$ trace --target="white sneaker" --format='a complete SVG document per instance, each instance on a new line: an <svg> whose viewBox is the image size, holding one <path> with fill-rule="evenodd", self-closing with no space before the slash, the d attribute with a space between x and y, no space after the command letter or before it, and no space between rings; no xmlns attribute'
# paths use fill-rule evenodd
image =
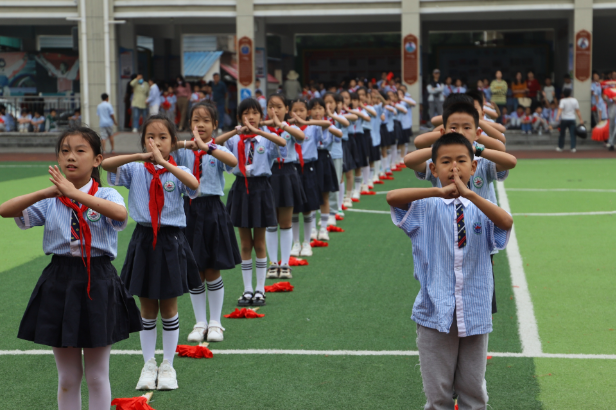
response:
<svg viewBox="0 0 616 410"><path fill-rule="evenodd" d="M329 237L328 232L326 229L321 229L318 234L318 238L316 239L323 241L329 241Z"/></svg>
<svg viewBox="0 0 616 410"><path fill-rule="evenodd" d="M360 192L355 191L354 193L353 191L352 198L353 199L360 199Z"/></svg>
<svg viewBox="0 0 616 410"><path fill-rule="evenodd" d="M308 242L304 242L302 245L301 249L300 256L311 256L313 255L312 248Z"/></svg>
<svg viewBox="0 0 616 410"><path fill-rule="evenodd" d="M293 278L292 273L292 269L290 266L286 265L281 265L280 268L280 273L279 278L284 279L289 279Z"/></svg>
<svg viewBox="0 0 616 410"><path fill-rule="evenodd" d="M142 370L141 375L137 384L136 390L152 390L156 389L156 381L158 373L158 367L157 369L155 358L152 358L146 362Z"/></svg>
<svg viewBox="0 0 616 410"><path fill-rule="evenodd" d="M316 228L312 228L311 233L311 240L317 239L317 232Z"/></svg>
<svg viewBox="0 0 616 410"><path fill-rule="evenodd" d="M368 185L364 184L363 183L360 187L360 192L368 191L369 190Z"/></svg>
<svg viewBox="0 0 616 410"><path fill-rule="evenodd" d="M576 148L574 148L570 150L572 151L570 152L575 153L576 152Z"/></svg>
<svg viewBox="0 0 616 410"><path fill-rule="evenodd" d="M173 390L178 388L176 372L173 367L169 361L165 359L161 364L158 370L158 377L157 390Z"/></svg>
<svg viewBox="0 0 616 410"><path fill-rule="evenodd" d="M224 337L223 332L225 329L218 322L214 321L210 321L209 327L208 330L207 341L210 342L220 342L224 340Z"/></svg>
<svg viewBox="0 0 616 410"><path fill-rule="evenodd" d="M562 152L562 149L558 147L556 149L557 152Z"/></svg>
<svg viewBox="0 0 616 410"><path fill-rule="evenodd" d="M267 279L275 279L279 277L279 270L278 272L279 267L277 263L273 262L270 262L269 268L268 268L266 276Z"/></svg>
<svg viewBox="0 0 616 410"><path fill-rule="evenodd" d="M328 219L327 225L330 226L328 225L336 226L336 219L334 215L330 215Z"/></svg>
<svg viewBox="0 0 616 410"><path fill-rule="evenodd" d="M187 338L188 342L193 342L198 343L203 342L208 329L208 327L207 323L203 322L197 322L196 326L195 324L193 328L193 329Z"/></svg>
<svg viewBox="0 0 616 410"><path fill-rule="evenodd" d="M132 131L133 133L137 133L138 131L138 129L137 128L133 128Z"/></svg>
<svg viewBox="0 0 616 410"><path fill-rule="evenodd" d="M295 242L292 247L290 255L296 257L300 256L301 246L299 242Z"/></svg>
<svg viewBox="0 0 616 410"><path fill-rule="evenodd" d="M343 205L348 208L352 208L353 207L353 203L350 197L345 197L343 201Z"/></svg>

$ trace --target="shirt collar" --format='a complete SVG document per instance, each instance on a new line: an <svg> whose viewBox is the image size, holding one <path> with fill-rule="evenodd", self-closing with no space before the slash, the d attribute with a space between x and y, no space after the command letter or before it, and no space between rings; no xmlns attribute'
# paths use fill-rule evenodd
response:
<svg viewBox="0 0 616 410"><path fill-rule="evenodd" d="M93 181L91 178L90 180L87 184L80 188L78 189L82 192L87 193L90 191Z"/></svg>
<svg viewBox="0 0 616 410"><path fill-rule="evenodd" d="M457 198L441 198L441 199L445 204L449 205L456 202L461 203L466 208L467 208L471 201L468 199L464 197L461 197Z"/></svg>

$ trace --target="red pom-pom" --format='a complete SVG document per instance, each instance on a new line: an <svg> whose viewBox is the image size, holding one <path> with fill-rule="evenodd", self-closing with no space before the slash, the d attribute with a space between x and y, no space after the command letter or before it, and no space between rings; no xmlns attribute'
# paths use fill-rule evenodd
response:
<svg viewBox="0 0 616 410"><path fill-rule="evenodd" d="M332 232L345 232L344 229L341 228L336 226L330 225L327 227L327 231Z"/></svg>
<svg viewBox="0 0 616 410"><path fill-rule="evenodd" d="M336 215L335 218L337 221L341 221L344 220L344 217L340 216L341 215Z"/></svg>
<svg viewBox="0 0 616 410"><path fill-rule="evenodd" d="M342 210L346 210L349 208L344 205L342 205L341 208Z"/></svg>
<svg viewBox="0 0 616 410"><path fill-rule="evenodd" d="M392 168L392 171L395 172L401 172L402 170L401 168L395 167L397 168Z"/></svg>
<svg viewBox="0 0 616 410"><path fill-rule="evenodd" d="M376 192L370 191L363 191L362 190L361 195L376 195Z"/></svg>
<svg viewBox="0 0 616 410"><path fill-rule="evenodd" d="M263 314L259 314L255 312L255 311L251 309L243 308L241 310L236 308L232 313L228 315L224 315L225 318L245 318L249 319L256 318L260 318L266 316Z"/></svg>
<svg viewBox="0 0 616 410"><path fill-rule="evenodd" d="M382 180L394 180L395 178L391 176L387 175L388 176L380 177Z"/></svg>
<svg viewBox="0 0 616 410"><path fill-rule="evenodd" d="M289 292L293 291L294 287L294 286L289 283L291 282L279 282L269 286L265 286L265 292Z"/></svg>
<svg viewBox="0 0 616 410"><path fill-rule="evenodd" d="M177 354L182 357L201 358L212 358L213 354L207 347L203 346L178 345L176 349Z"/></svg>
<svg viewBox="0 0 616 410"><path fill-rule="evenodd" d="M376 181L374 181L375 186L377 184L382 185L380 184L384 184L384 182L380 180ZM381 178L383 177L378 177Z"/></svg>
<svg viewBox="0 0 616 410"><path fill-rule="evenodd" d="M392 171L387 171L386 174L388 176L392 176L393 175Z"/></svg>
<svg viewBox="0 0 616 410"><path fill-rule="evenodd" d="M327 247L330 245L326 242L317 240L314 240L310 243L311 247Z"/></svg>
<svg viewBox="0 0 616 410"><path fill-rule="evenodd" d="M360 202L360 200L356 198L352 198L352 202Z"/></svg>
<svg viewBox="0 0 616 410"><path fill-rule="evenodd" d="M294 257L290 257L289 260L289 266L305 266L309 265L308 261L304 259L299 259ZM279 261L279 266L281 263L281 261Z"/></svg>
<svg viewBox="0 0 616 410"><path fill-rule="evenodd" d="M143 396L139 397L129 398L118 398L114 399L111 403L112 406L116 406L116 410L155 410L147 404L147 398Z"/></svg>

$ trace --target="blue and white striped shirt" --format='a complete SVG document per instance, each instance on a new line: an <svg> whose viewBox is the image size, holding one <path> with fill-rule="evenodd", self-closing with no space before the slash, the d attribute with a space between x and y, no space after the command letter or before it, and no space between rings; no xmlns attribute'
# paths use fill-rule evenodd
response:
<svg viewBox="0 0 616 410"><path fill-rule="evenodd" d="M336 136L330 132L331 129L340 130L333 125L330 126L330 127L322 131L323 137L318 146L318 150L325 150L332 151L335 141L341 142L341 138Z"/></svg>
<svg viewBox="0 0 616 410"><path fill-rule="evenodd" d="M129 189L129 211L131 218L140 224L151 227L151 219L149 207L149 190L153 176L146 169L143 163L132 162L118 167L117 173L107 173L107 179L109 184L113 186L123 186ZM160 177L164 193L164 205L160 219L160 227L166 226L185 227L186 223L182 194L187 195L191 198L197 198L197 191L187 187L174 175L170 172L164 172ZM193 176L192 172L184 166L177 167ZM156 165L157 170L162 167Z"/></svg>
<svg viewBox="0 0 616 410"><path fill-rule="evenodd" d="M52 254L64 256L70 256L81 257L79 241L71 241L71 225L72 209L63 204L58 198L48 198L34 204L23 211L23 216L14 218L18 226L23 230L38 226L44 226L43 249L46 255ZM126 227L128 218L121 222L103 216L89 208L85 213L84 218L90 227L91 235L91 257L109 256L113 260L117 255L117 249L118 231L122 231ZM100 187L94 196L103 199L125 206L122 196L114 189ZM89 192L93 181L92 180L79 190L83 192Z"/></svg>
<svg viewBox="0 0 616 410"><path fill-rule="evenodd" d="M310 125L304 130L305 138L302 144L302 153L304 162L308 162L317 160L318 156L317 147L323 143L327 145L329 142L327 138L332 136L328 132L326 136L321 126Z"/></svg>
<svg viewBox="0 0 616 410"><path fill-rule="evenodd" d="M300 145L303 143L295 139L292 135L285 131L283 131L280 136L285 139L286 143L285 149L286 151L286 156L282 157L277 157L274 163L280 163L279 159L283 159L285 163L294 163L298 162L298 157L295 145ZM272 132L266 127L262 127L261 129L266 132ZM292 127L301 130L300 128L295 125L289 125ZM289 126L288 122L284 122L281 124Z"/></svg>
<svg viewBox="0 0 616 410"><path fill-rule="evenodd" d="M405 101L401 101L400 104L407 108L407 113L404 113L402 117L401 118L401 125L403 129L408 129L412 127L412 121L413 123L412 114L412 109L413 107ZM409 94L405 94L405 98L411 100L415 102L415 100L411 98Z"/></svg>
<svg viewBox="0 0 616 410"><path fill-rule="evenodd" d="M497 172L495 163L485 158L479 157L473 158L478 161L476 172L471 178L470 185L471 190L472 190L482 197L494 203L497 203L493 182L496 181L503 181L509 176L509 170ZM426 173L415 172L416 177L421 180L426 180L430 181L433 187L441 187L440 180L431 173L429 165L432 161L430 158L426 163Z"/></svg>
<svg viewBox="0 0 616 410"><path fill-rule="evenodd" d="M346 133L346 140L348 140L348 130L346 127L342 127L339 122L335 121L335 127L343 133L341 138L336 137L334 138L330 154L333 159L343 159L342 139L344 141Z"/></svg>
<svg viewBox="0 0 616 410"><path fill-rule="evenodd" d="M371 132L372 144L374 148L380 146L381 142L380 125L381 127L381 116L383 113L384 108L382 103L372 106L378 116L372 119L371 124L372 125Z"/></svg>
<svg viewBox="0 0 616 410"><path fill-rule="evenodd" d="M213 156L206 154L201 159L201 175L199 188L197 192L197 197L206 196L224 196L224 188L225 184L224 173L225 165ZM195 157L194 151L187 149L179 149L171 153L177 164L185 167L190 170L193 170ZM225 146L217 146L220 151L231 153Z"/></svg>
<svg viewBox="0 0 616 410"><path fill-rule="evenodd" d="M408 235L412 242L414 265L414 276L421 286L413 307L412 320L422 326L448 333L455 315L460 337L490 333L492 329L491 305L493 290L492 266L490 255L492 251L506 248L511 230L506 231L499 228L468 199L461 197L457 199L445 199L432 197L412 202L409 209L391 208L392 222ZM464 206L464 219L466 230L466 246L460 249L457 245L456 205L460 203Z"/></svg>
<svg viewBox="0 0 616 410"><path fill-rule="evenodd" d="M246 171L247 177L252 177L271 176L271 169L273 164L277 157L287 157L287 147L280 147L263 136L257 135L254 139L254 146L253 163L250 165L246 165ZM238 144L240 140L240 135L235 135L226 142L225 145L238 159ZM239 164L233 168L226 166L227 170L237 176L243 176L239 168ZM245 153L247 160L250 147L250 139L245 140Z"/></svg>

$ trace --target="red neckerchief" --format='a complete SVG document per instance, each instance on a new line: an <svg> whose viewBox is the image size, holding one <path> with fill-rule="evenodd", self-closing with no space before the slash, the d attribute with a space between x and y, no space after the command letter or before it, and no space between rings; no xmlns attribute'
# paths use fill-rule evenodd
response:
<svg viewBox="0 0 616 410"><path fill-rule="evenodd" d="M267 129L271 132L274 133L279 136L284 132L284 130L280 128L280 129L274 127L268 126L267 125ZM280 157L277 158L277 159L279 163L279 169L281 168L284 163L285 159Z"/></svg>
<svg viewBox="0 0 616 410"><path fill-rule="evenodd" d="M58 198L62 203L71 209L74 210L78 218L79 224L80 244L82 261L84 261L84 265L87 267L88 277L87 293L89 298L92 299L90 296L90 270L91 248L91 232L89 226L84 219L83 214L88 208L82 204L80 208L70 199L64 196ZM98 190L99 185L96 180L92 180L92 184L88 194L94 196ZM84 252L84 247L87 260L87 262L85 261L83 256Z"/></svg>
<svg viewBox="0 0 616 410"><path fill-rule="evenodd" d="M299 161L301 166L302 172L303 173L304 166L304 162L302 149L301 145L297 144L295 144L295 149L298 156ZM304 125L299 127L302 132L308 127L308 125Z"/></svg>
<svg viewBox="0 0 616 410"><path fill-rule="evenodd" d="M162 184L159 176L169 171L163 167L162 169L156 170L152 163L145 163L145 168L153 177L150 185L149 194L149 208L154 237L153 238L153 248L155 248L157 241L157 235L160 228L160 219L165 200L164 197L164 192ZM178 166L171 155L168 161L172 166Z"/></svg>
<svg viewBox="0 0 616 410"><path fill-rule="evenodd" d="M248 135L239 135L240 139L238 143L238 164L240 171L245 178L245 183L247 194L249 193L248 184L248 179L246 176L246 161L245 144L245 140L254 138L258 135L254 134Z"/></svg>
<svg viewBox="0 0 616 410"><path fill-rule="evenodd" d="M207 154L207 152L205 151L200 150L196 151L193 151L194 155L193 174L199 183L200 183L200 174L199 169L201 165L201 160L203 156ZM194 137L190 140L194 142Z"/></svg>

